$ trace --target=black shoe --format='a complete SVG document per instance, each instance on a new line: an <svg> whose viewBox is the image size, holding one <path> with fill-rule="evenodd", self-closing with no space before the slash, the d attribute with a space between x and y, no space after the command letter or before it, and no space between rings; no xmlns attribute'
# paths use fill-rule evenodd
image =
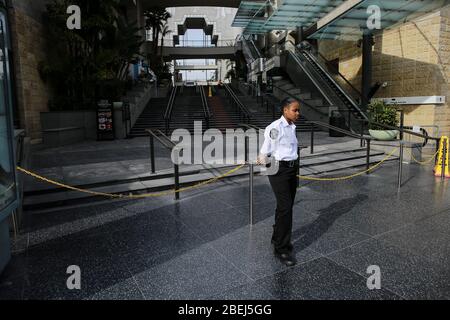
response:
<svg viewBox="0 0 450 320"><path fill-rule="evenodd" d="M283 263L287 266L290 267L295 265L296 264L296 260L294 256L290 253L279 253L275 252L275 254L280 260Z"/></svg>

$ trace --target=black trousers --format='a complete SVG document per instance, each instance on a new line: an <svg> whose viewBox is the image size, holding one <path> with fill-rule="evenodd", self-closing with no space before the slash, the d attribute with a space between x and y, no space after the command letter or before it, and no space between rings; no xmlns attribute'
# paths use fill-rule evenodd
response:
<svg viewBox="0 0 450 320"><path fill-rule="evenodd" d="M275 218L275 223L273 227L272 243L274 244L275 250L279 254L292 252L293 247L291 243L292 225L293 207L297 189L297 182L298 166L290 167L280 166L277 174L269 176L269 181L276 198L277 204Z"/></svg>

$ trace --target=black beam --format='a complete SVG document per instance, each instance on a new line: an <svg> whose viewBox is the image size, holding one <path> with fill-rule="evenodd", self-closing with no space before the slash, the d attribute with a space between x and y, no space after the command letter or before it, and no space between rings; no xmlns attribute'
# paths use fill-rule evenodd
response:
<svg viewBox="0 0 450 320"><path fill-rule="evenodd" d="M372 87L372 50L374 43L373 34L364 34L362 42L362 95L361 108L363 112L367 112L367 106L369 103L369 98Z"/></svg>

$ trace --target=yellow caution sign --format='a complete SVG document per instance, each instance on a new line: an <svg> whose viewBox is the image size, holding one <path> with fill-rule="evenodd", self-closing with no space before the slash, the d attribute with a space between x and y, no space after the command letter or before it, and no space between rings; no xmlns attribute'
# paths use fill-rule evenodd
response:
<svg viewBox="0 0 450 320"><path fill-rule="evenodd" d="M209 90L208 97L212 97L213 95L212 94L212 90L211 86L209 86Z"/></svg>
<svg viewBox="0 0 450 320"><path fill-rule="evenodd" d="M447 136L443 136L440 140L438 158L437 164L435 166L434 171L434 175L437 176L442 176L442 171L444 166L444 176L448 178L450 178L449 165L449 139Z"/></svg>

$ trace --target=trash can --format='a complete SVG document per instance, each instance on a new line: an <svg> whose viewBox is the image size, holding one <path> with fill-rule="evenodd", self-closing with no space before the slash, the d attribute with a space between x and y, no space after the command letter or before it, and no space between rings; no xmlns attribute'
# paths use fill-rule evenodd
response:
<svg viewBox="0 0 450 320"><path fill-rule="evenodd" d="M345 119L338 111L332 111L331 116L330 114L329 124L335 127L346 130L346 126ZM337 131L335 130L330 129L329 132L329 136L332 137L341 137L345 136L345 134Z"/></svg>

